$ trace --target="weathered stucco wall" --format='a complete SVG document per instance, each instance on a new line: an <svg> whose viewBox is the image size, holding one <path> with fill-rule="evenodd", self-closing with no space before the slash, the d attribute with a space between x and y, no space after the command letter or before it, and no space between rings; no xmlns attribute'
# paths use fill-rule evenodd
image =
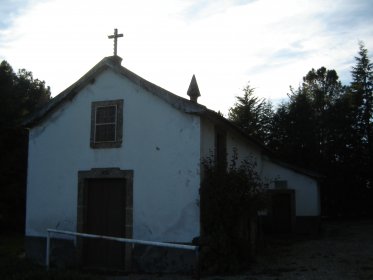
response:
<svg viewBox="0 0 373 280"><path fill-rule="evenodd" d="M273 162L268 158L263 160L263 177L271 182L269 186L270 188L274 188L274 180L287 180L287 188L295 190L295 216L320 216L320 208L319 189L318 185L317 180L285 167Z"/></svg>
<svg viewBox="0 0 373 280"><path fill-rule="evenodd" d="M237 164L240 164L242 161L247 160L252 162L256 164L257 172L261 173L262 168L261 151L255 144L249 142L237 133L230 132L227 136L227 155L228 165L233 156L234 151L238 152L237 153Z"/></svg>
<svg viewBox="0 0 373 280"><path fill-rule="evenodd" d="M28 179L27 202L26 236L45 236L47 227L75 231L77 219L78 171L111 167L134 171L133 186L133 238L174 242L190 242L194 237L199 235L199 212L197 201L199 197L200 129L200 121L199 117L178 111L169 104L126 79L108 70L99 75L95 82L87 86L70 102L57 111L45 122L31 129L29 139ZM93 101L124 99L122 148L100 149L90 149L91 105Z"/></svg>

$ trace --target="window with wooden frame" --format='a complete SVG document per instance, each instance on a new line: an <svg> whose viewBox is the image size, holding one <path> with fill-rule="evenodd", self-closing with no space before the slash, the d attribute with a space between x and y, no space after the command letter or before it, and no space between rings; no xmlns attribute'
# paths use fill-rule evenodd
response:
<svg viewBox="0 0 373 280"><path fill-rule="evenodd" d="M90 144L92 148L116 148L121 146L122 142L123 118L123 100L114 100L110 101L101 101L93 102L91 110L91 131Z"/></svg>

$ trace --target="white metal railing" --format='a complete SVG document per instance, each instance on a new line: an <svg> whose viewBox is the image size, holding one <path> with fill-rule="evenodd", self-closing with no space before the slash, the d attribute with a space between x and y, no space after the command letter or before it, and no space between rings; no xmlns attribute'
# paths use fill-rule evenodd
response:
<svg viewBox="0 0 373 280"><path fill-rule="evenodd" d="M69 231L52 229L47 229L47 233L46 256L46 266L49 270L50 262L50 234L55 233L67 235L78 236L87 238L91 238L111 240L124 243L136 244L149 245L161 247L175 248L178 249L190 250L195 251L196 256L198 261L198 252L199 248L198 246L190 245L178 244L161 242L132 239L116 237L99 235L93 234L81 233Z"/></svg>

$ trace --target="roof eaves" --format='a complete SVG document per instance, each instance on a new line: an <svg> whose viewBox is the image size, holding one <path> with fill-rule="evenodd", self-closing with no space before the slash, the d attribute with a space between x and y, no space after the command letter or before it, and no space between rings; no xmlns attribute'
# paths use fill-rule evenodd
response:
<svg viewBox="0 0 373 280"><path fill-rule="evenodd" d="M243 130L235 124L230 121L213 110L207 109L202 115L213 121L218 124L224 126L233 130L245 138L245 139L259 148L268 152L270 152L266 146L258 140L252 136L248 134Z"/></svg>
<svg viewBox="0 0 373 280"><path fill-rule="evenodd" d="M325 177L325 176L319 173L312 170L311 170L297 166L298 165L291 164L277 157L267 155L267 159L272 162L279 165L292 170L300 174L305 175L312 178L317 179L321 179Z"/></svg>
<svg viewBox="0 0 373 280"><path fill-rule="evenodd" d="M115 67L114 66L113 70L124 76L142 88L160 98L168 103L177 109L187 113L200 113L206 110L206 107L200 104L196 103L184 98L174 94L150 82L134 73L123 66Z"/></svg>
<svg viewBox="0 0 373 280"><path fill-rule="evenodd" d="M93 82L95 77L106 69L108 68L107 62L107 58L104 58L98 63L90 70L77 81L70 86L52 99L49 102L34 113L26 117L20 125L31 128L42 121L48 116L61 106L66 102L72 100L80 90L88 84Z"/></svg>
<svg viewBox="0 0 373 280"><path fill-rule="evenodd" d="M288 163L284 160L280 159L276 156L274 152L267 148L265 145L255 138L248 134L239 127L224 117L220 115L214 111L207 108L206 110L202 115L212 120L217 123L221 124L232 129L240 134L245 138L252 144L256 145L257 147L261 149L263 154L266 155L269 160L284 167L292 170L303 175L316 179L320 179L324 177L324 176L314 171L310 170Z"/></svg>

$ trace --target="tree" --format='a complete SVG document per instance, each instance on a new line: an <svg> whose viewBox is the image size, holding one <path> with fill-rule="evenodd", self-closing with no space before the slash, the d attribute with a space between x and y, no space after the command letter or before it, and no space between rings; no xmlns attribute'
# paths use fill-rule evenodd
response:
<svg viewBox="0 0 373 280"><path fill-rule="evenodd" d="M373 216L373 142L373 65L370 61L367 50L363 43L359 43L359 49L358 54L355 58L356 63L351 72L352 76L352 82L349 87L341 84L336 70L329 70L324 67L317 69L311 69L303 78L302 84L295 90L291 88L288 101L280 104L275 112L271 114L269 130L265 129L266 143L270 149L274 151L287 161L319 172L325 176L322 188L323 210L326 215L340 214L345 215L369 213ZM247 86L244 97L240 97L235 105L230 111L230 118L243 128L256 135L261 135L261 129L265 128L259 121L262 115L263 101L253 96L253 89Z"/></svg>
<svg viewBox="0 0 373 280"><path fill-rule="evenodd" d="M287 155L288 159L298 164L308 168L315 167L325 169L320 163L324 162L333 151L333 145L328 145L335 141L333 133L333 124L330 120L330 115L337 101L345 92L345 88L341 83L335 70L327 70L324 66L316 70L312 69L303 78L303 84L296 90L290 88L289 101L280 105L274 115L271 136L269 146L283 155Z"/></svg>
<svg viewBox="0 0 373 280"><path fill-rule="evenodd" d="M316 150L314 152L320 157L316 160L324 162L334 153L335 142L340 139L335 138L334 129L335 121L342 121L337 119L342 117L344 115L338 115L331 123L331 115L332 111L340 97L345 94L346 89L339 80L336 70L328 70L324 67L322 67L317 70L312 69L303 79L303 83L302 87L308 92L312 108L314 120L314 138Z"/></svg>
<svg viewBox="0 0 373 280"><path fill-rule="evenodd" d="M352 82L350 86L350 92L353 103L355 121L354 126L354 133L355 137L358 142L353 153L357 156L356 162L359 169L356 174L356 180L360 185L360 197L365 198L370 197L370 201L366 202L370 205L369 210L373 215L373 208L372 204L373 194L373 176L372 172L373 160L373 65L370 61L367 50L363 42L360 42L358 56L355 57L356 65L352 69Z"/></svg>
<svg viewBox="0 0 373 280"><path fill-rule="evenodd" d="M369 143L372 137L373 111L373 65L370 61L368 55L368 51L365 47L363 42L359 42L359 56L355 57L356 63L351 72L353 80L350 87L351 92L355 95L359 111L358 113L357 126L360 131L362 138L361 140L366 144Z"/></svg>
<svg viewBox="0 0 373 280"><path fill-rule="evenodd" d="M16 75L9 63L3 60L0 65L0 96L1 100L0 111L0 128L8 127L13 127L26 115L34 111L39 107L50 99L50 88L45 86L45 82L33 78L32 72L30 72L24 69L19 70Z"/></svg>
<svg viewBox="0 0 373 280"><path fill-rule="evenodd" d="M50 99L50 88L45 86L45 82L33 78L32 73L23 69L19 70L16 75L9 63L3 60L0 64L0 148L1 155L0 160L0 186L2 195L0 197L0 230L23 231L24 224L25 192L27 165L27 150L28 138L27 131L18 125L26 115L36 110Z"/></svg>
<svg viewBox="0 0 373 280"><path fill-rule="evenodd" d="M285 155L289 155L290 151L287 146L284 146L284 143L289 143L290 137L288 130L289 119L288 112L288 104L284 102L278 106L276 111L273 115L271 123L272 123L270 137L268 144L269 148L275 152L280 156L284 157Z"/></svg>
<svg viewBox="0 0 373 280"><path fill-rule="evenodd" d="M304 76L302 85L296 90L290 88L289 101L280 105L274 115L269 147L285 159L296 164L319 172L326 176L323 185L324 210L329 203L341 205L342 198L346 194L345 176L346 172L342 172L342 176L338 175L345 166L343 156L345 148L345 143L349 138L345 136L349 128L347 123L351 124L352 118L345 119L350 115L349 98L345 97L346 87L342 85L335 70L330 70L323 67L316 70L312 69Z"/></svg>
<svg viewBox="0 0 373 280"><path fill-rule="evenodd" d="M243 97L238 96L236 97L237 101L232 108L229 109L228 118L234 123L242 129L248 134L266 143L268 142L268 138L271 130L271 121L273 114L272 104L264 99L259 98L254 95L255 89L248 84L243 90L244 94Z"/></svg>

